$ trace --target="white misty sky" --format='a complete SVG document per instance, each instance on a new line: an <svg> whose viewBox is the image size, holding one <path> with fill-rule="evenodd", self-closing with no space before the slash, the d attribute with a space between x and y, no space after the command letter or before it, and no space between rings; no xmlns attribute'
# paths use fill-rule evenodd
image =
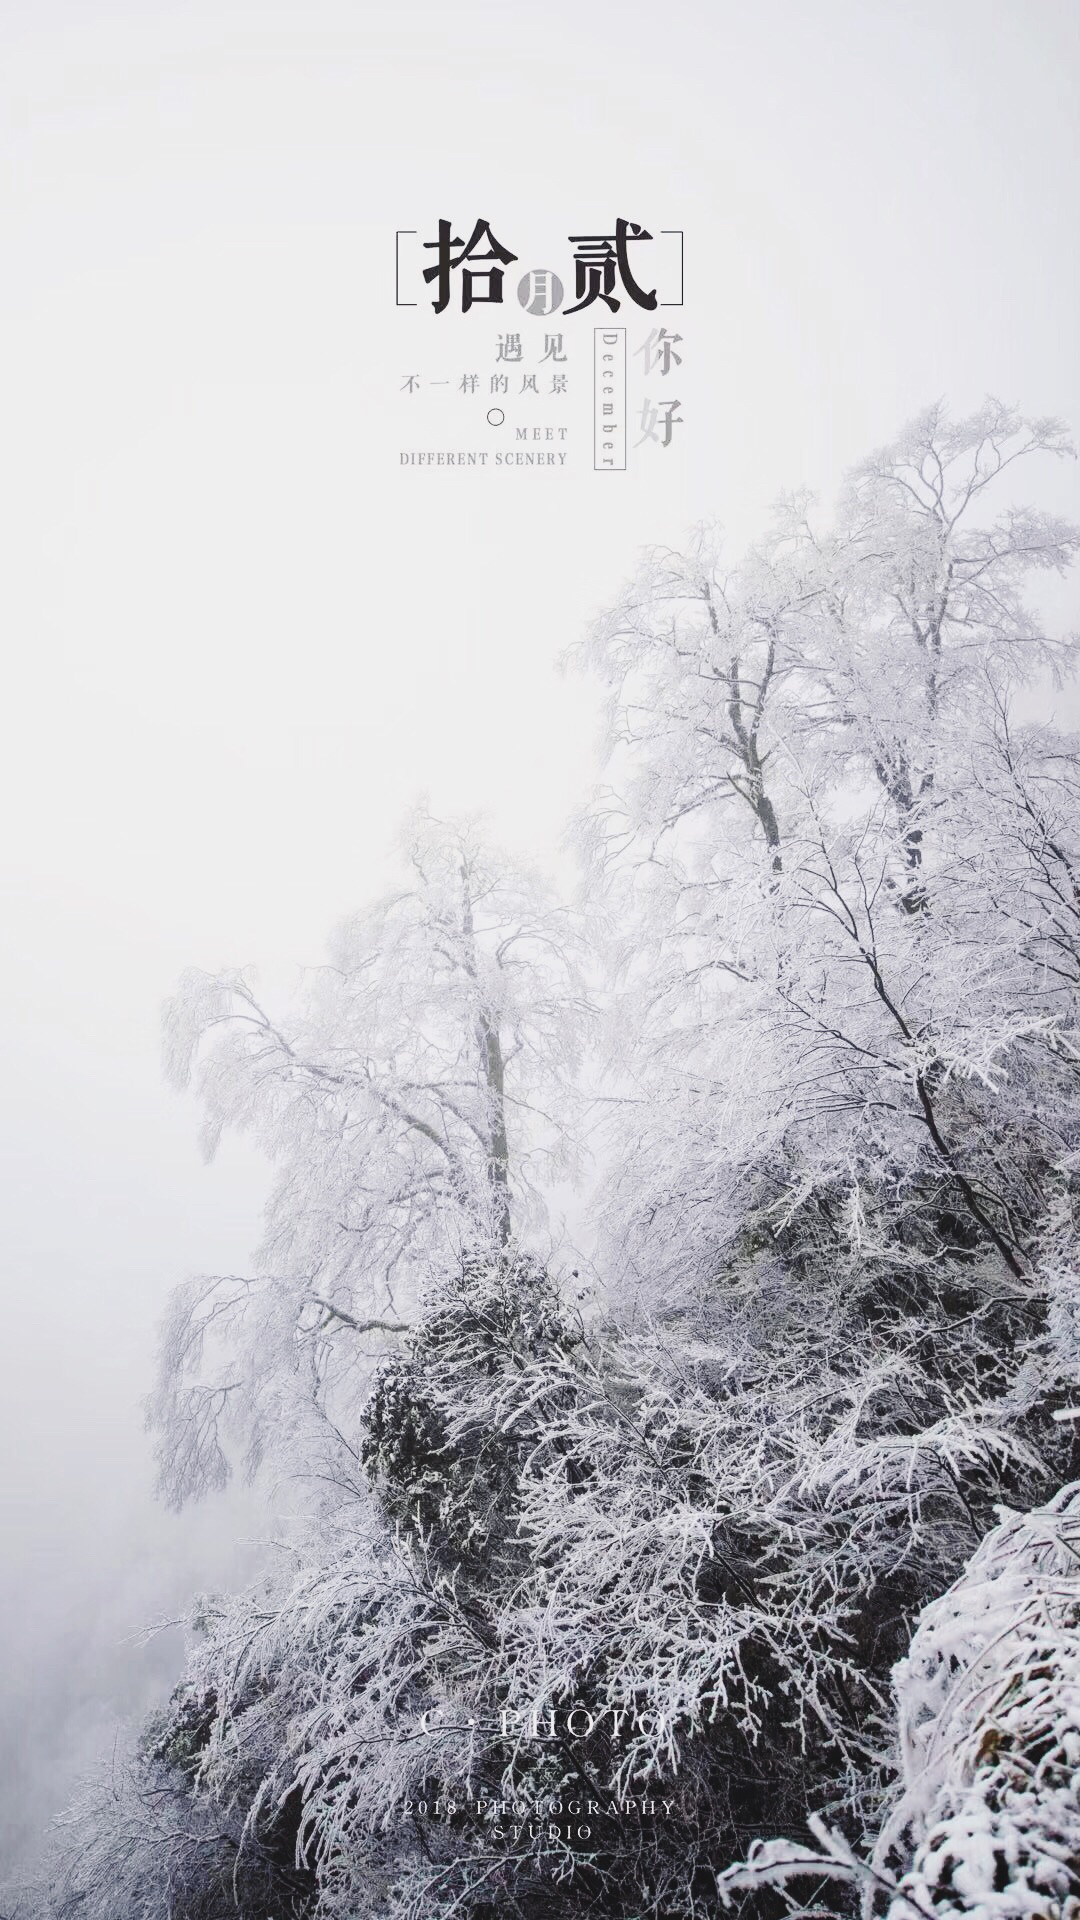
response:
<svg viewBox="0 0 1080 1920"><path fill-rule="evenodd" d="M383 882L385 849L402 810L424 790L437 808L485 806L509 841L554 850L567 812L593 776L594 697L552 665L650 540L674 541L707 514L748 537L781 486L831 491L841 471L934 397L971 408L986 391L1079 425L1076 119L1080 14L1069 0L938 0L921 3L555 0L550 6L374 4L8 0L0 12L3 623L4 1202L0 1629L13 1657L0 1702L16 1732L11 1847L55 1802L101 1715L142 1697L115 1645L125 1628L228 1569L233 1512L175 1522L152 1511L138 1409L164 1293L190 1270L239 1267L256 1233L263 1173L239 1147L208 1173L197 1160L192 1112L159 1081L157 1007L183 966L263 963L273 977L319 954L328 927ZM471 436L407 428L400 378L469 326L393 310L392 231L484 216L529 265L532 235L607 230L618 213L687 231L682 442L625 475L401 471L399 445L470 444ZM1076 469L1032 477L1044 502L1078 513Z"/></svg>

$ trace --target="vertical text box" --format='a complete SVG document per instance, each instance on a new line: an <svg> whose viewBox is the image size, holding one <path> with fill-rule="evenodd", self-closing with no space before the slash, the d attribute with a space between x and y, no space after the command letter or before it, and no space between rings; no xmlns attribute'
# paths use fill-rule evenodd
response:
<svg viewBox="0 0 1080 1920"><path fill-rule="evenodd" d="M626 470L627 430L626 328L596 328L594 332L594 471Z"/></svg>

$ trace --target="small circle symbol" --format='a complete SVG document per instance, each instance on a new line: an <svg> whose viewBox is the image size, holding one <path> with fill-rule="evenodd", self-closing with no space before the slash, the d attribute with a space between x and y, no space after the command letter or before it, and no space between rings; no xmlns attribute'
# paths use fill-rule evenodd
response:
<svg viewBox="0 0 1080 1920"><path fill-rule="evenodd" d="M486 416L488 423L494 426L501 426L505 420L505 414L503 410L497 407L489 410Z"/></svg>

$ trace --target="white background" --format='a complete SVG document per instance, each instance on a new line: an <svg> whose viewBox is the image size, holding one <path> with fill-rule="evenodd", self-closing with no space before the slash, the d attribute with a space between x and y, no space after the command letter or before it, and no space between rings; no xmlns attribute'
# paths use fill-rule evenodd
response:
<svg viewBox="0 0 1080 1920"><path fill-rule="evenodd" d="M738 541L752 535L781 486L832 490L843 469L936 397L968 410L987 392L1079 424L1076 141L1080 14L1070 0L823 0L406 4L7 0L0 13L3 720L3 1132L0 1587L7 1855L23 1854L111 1720L151 1698L176 1650L141 1656L120 1644L127 1629L240 1568L233 1537L262 1524L237 1501L177 1521L153 1508L139 1410L164 1293L191 1270L240 1268L256 1235L265 1172L240 1144L203 1169L190 1108L163 1088L157 1062L158 1004L183 966L262 963L272 980L317 957L332 922L380 886L397 817L424 790L437 808L486 806L502 838L544 854L593 776L594 693L553 664L631 567L635 548L717 514ZM533 233L607 231L617 213L687 230L686 385L682 442L626 474L401 471L397 447L443 439L404 428L400 382L442 323L392 307L393 229L484 217L530 265ZM1078 514L1076 469L1031 480L1042 502Z"/></svg>

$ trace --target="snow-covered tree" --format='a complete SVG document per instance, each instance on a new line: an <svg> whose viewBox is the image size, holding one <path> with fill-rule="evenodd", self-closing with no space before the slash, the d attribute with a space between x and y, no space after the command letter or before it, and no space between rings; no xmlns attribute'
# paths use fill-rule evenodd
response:
<svg viewBox="0 0 1080 1920"><path fill-rule="evenodd" d="M861 1856L820 1820L810 1822L816 1846L782 1840L755 1843L749 1858L721 1876L725 1899L747 1889L782 1888L793 1911L805 1911L807 1891L834 1881L861 1889L864 1916L882 1912L892 1920L935 1920L935 1916L1045 1916L1045 1920L1070 1920L1080 1905L1080 1809L1075 1788L1080 1757L1080 1485L1073 1482L1031 1514L1004 1513L956 1582L921 1615L908 1654L895 1667L900 1755L898 1792L871 1853Z"/></svg>
<svg viewBox="0 0 1080 1920"><path fill-rule="evenodd" d="M299 1006L278 1016L265 1009L244 973L188 973L166 1013L169 1073L179 1087L194 1082L204 1110L208 1153L227 1127L249 1133L277 1167L264 1238L251 1275L198 1278L177 1288L163 1329L158 1387L149 1404L164 1494L174 1505L228 1478L230 1437L241 1444L251 1471L278 1436L291 1465L349 1478L349 1455L337 1432L338 1415L347 1418L370 1372L373 1340L405 1331L425 1272L466 1249L505 1246L513 1233L543 1233L545 1199L571 1163L573 1090L588 1020L572 920L534 875L484 848L474 828L446 826L420 812L403 835L408 884L339 928L326 964L309 972Z"/></svg>
<svg viewBox="0 0 1080 1920"><path fill-rule="evenodd" d="M1059 421L1026 419L994 400L956 423L941 405L930 409L851 474L831 524L821 521L810 495L785 496L764 539L739 561L727 562L718 528L703 525L685 553L653 548L576 657L600 672L609 690L608 750L615 778L592 811L590 838L625 871L656 865L688 891L687 910L701 914L730 854L755 837L769 866L781 869L785 840L806 825L809 783L818 805L863 772L888 796L908 865L918 867L922 814L932 807L936 783L992 686L1009 686L1065 664L1070 650L1048 636L1023 594L1030 575L1070 565L1080 537L1069 523L1001 497L1017 461L1073 452Z"/></svg>

